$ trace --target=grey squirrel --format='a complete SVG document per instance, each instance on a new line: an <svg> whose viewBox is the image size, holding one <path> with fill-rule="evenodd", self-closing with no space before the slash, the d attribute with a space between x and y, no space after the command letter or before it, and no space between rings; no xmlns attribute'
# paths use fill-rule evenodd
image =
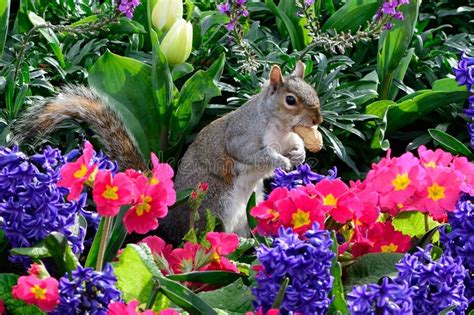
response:
<svg viewBox="0 0 474 315"><path fill-rule="evenodd" d="M318 96L313 88L304 81L304 63L298 62L292 74L284 79L279 66L273 66L270 71L269 80L260 93L254 96L238 109L216 120L200 131L180 161L175 179L176 191L195 186L200 182L207 182L209 189L201 207L200 212L208 208L220 219L226 232L234 232L241 236L249 236L249 230L246 214L246 205L253 191L263 186L263 179L272 175L275 168L288 169L305 161L304 141L292 130L296 126L304 126L311 127L322 122ZM99 137L103 145L105 153L117 161L121 169L133 168L145 171L147 167L145 160L139 151L133 138L126 129L120 116L108 106L92 91L84 87L68 86L59 95L43 103L37 104L27 109L17 125L14 138L15 142L21 142L30 137L51 133L63 120L71 118L86 122ZM158 234L173 243L179 243L189 228L189 217L191 213L185 204L171 209L167 217L160 221ZM200 216L202 225L205 218L204 211Z"/></svg>

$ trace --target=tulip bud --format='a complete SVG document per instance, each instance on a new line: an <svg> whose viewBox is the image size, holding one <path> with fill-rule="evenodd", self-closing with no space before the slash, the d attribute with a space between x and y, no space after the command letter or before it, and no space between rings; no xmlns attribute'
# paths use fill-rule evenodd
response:
<svg viewBox="0 0 474 315"><path fill-rule="evenodd" d="M182 0L158 0L152 12L152 22L155 27L161 31L165 31L171 28L174 23L178 20L182 18L183 12L183 4Z"/></svg>
<svg viewBox="0 0 474 315"><path fill-rule="evenodd" d="M175 65L185 62L189 57L192 49L192 45L193 31L191 22L186 22L184 19L180 19L175 22L171 28L167 33L163 39L161 43L161 49L170 64Z"/></svg>

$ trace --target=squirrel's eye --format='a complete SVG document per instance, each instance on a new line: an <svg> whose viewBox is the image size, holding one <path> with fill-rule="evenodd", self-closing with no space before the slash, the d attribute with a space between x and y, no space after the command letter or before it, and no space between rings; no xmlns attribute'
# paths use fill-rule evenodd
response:
<svg viewBox="0 0 474 315"><path fill-rule="evenodd" d="M291 95L287 95L285 101L286 99L286 103L291 106L292 106L296 105L296 101L295 97Z"/></svg>

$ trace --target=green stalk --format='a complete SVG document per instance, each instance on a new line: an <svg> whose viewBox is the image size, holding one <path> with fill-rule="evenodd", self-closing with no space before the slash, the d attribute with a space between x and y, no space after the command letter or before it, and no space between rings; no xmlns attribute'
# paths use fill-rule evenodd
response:
<svg viewBox="0 0 474 315"><path fill-rule="evenodd" d="M157 279L153 279L154 285L151 293L149 297L148 298L146 305L146 309L152 309L152 308L154 304L160 288L160 284L158 280Z"/></svg>
<svg viewBox="0 0 474 315"><path fill-rule="evenodd" d="M111 223L112 221L112 217L110 216L106 216L108 217L105 217L102 234L98 252L98 256L96 268L97 271L101 271L103 267L105 251L106 249L109 236Z"/></svg>
<svg viewBox="0 0 474 315"><path fill-rule="evenodd" d="M286 292L287 287L289 283L289 279L290 278L286 277L282 280L281 286L275 299L272 305L272 309L280 309L283 302L284 297Z"/></svg>

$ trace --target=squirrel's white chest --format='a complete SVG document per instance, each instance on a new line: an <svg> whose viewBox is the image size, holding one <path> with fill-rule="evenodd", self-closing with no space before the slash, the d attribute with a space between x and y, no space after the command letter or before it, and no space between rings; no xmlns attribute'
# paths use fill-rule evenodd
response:
<svg viewBox="0 0 474 315"><path fill-rule="evenodd" d="M266 126L266 130L263 139L263 146L269 146L275 149L278 153L283 154L292 150L297 143L302 141L297 134L292 131L293 130L288 130L279 125L274 123L271 123Z"/></svg>

